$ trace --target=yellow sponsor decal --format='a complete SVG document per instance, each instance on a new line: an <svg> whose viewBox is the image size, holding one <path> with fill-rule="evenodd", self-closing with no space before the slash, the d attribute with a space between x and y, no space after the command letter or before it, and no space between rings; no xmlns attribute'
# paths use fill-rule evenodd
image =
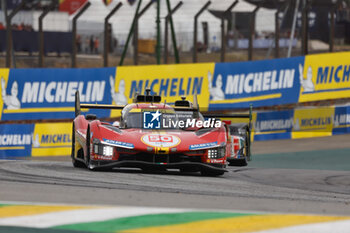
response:
<svg viewBox="0 0 350 233"><path fill-rule="evenodd" d="M330 99L347 98L350 96L350 52L341 52L343 53L323 54L306 56L304 67L300 66L299 69L302 70L303 77L300 77L301 88L300 93L299 102L304 102L324 100Z"/></svg>
<svg viewBox="0 0 350 233"><path fill-rule="evenodd" d="M39 123L35 125L33 136L32 151L32 156L53 156L70 155L71 151L72 135L72 123Z"/></svg>
<svg viewBox="0 0 350 233"><path fill-rule="evenodd" d="M168 103L172 104L182 96L186 96L188 100L193 101L193 96L197 94L200 107L207 109L209 100L209 93L208 88L209 84L208 79L208 73L214 74L215 63L204 63L200 64L188 64L166 65L135 66L131 67L126 66L117 68L115 81L110 79L112 86L114 85L115 89L112 93L113 104L124 105L131 102L136 93L144 94L144 91L147 87L151 89L152 93L162 96L163 102L165 99ZM111 117L116 117L120 116L120 110L113 110L111 113Z"/></svg>
<svg viewBox="0 0 350 233"><path fill-rule="evenodd" d="M5 103L9 97L8 97L6 93L6 89L8 81L9 73L10 69L0 69L0 94L1 92L0 101L0 120L2 115L3 109L5 109L6 108ZM17 91L18 93L18 90Z"/></svg>
<svg viewBox="0 0 350 233"><path fill-rule="evenodd" d="M333 121L334 111L335 111L334 107L330 108L331 107L323 107L325 108L305 109L296 109L294 113L294 122L292 135L292 139L301 138L317 137L328 136L332 136Z"/></svg>

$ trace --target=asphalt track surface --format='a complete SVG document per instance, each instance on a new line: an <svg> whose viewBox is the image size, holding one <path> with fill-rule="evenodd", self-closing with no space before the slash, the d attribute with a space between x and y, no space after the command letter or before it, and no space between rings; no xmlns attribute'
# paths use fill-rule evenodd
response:
<svg viewBox="0 0 350 233"><path fill-rule="evenodd" d="M292 213L305 213L345 215L350 215L350 134L331 137L295 140L288 140L261 142L255 142L253 149L255 157L248 167L228 167L229 172L221 177L204 177L194 173L181 174L176 171L153 173L144 173L136 169L117 169L113 171L94 172L83 169L73 168L69 158L55 157L27 160L0 160L0 201L9 201L109 205L166 207L258 211Z"/></svg>

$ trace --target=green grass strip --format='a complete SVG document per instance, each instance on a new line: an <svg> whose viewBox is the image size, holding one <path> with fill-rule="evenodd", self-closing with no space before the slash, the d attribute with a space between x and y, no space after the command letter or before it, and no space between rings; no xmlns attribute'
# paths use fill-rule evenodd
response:
<svg viewBox="0 0 350 233"><path fill-rule="evenodd" d="M48 228L44 229L33 228L21 227L3 226L0 226L0 232L7 233L46 233L84 233L84 231L72 231L56 229L52 229Z"/></svg>
<svg viewBox="0 0 350 233"><path fill-rule="evenodd" d="M14 206L10 204L0 204L0 208L3 207L10 206Z"/></svg>
<svg viewBox="0 0 350 233"><path fill-rule="evenodd" d="M148 227L164 226L169 225L180 224L198 221L213 219L229 218L234 217L251 216L252 214L229 213L219 212L187 212L183 213L156 214L154 214L114 219L105 221L75 224L65 225L54 227L56 229L78 230L82 231L99 232L116 232L124 230L141 228Z"/></svg>

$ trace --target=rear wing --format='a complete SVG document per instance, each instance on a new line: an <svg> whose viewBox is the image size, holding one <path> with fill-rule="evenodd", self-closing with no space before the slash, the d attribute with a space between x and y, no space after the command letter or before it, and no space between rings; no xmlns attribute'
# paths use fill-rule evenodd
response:
<svg viewBox="0 0 350 233"><path fill-rule="evenodd" d="M209 113L203 114L202 113L203 117L210 118L228 118L245 119L249 119L248 127L250 132L251 128L252 117L252 113L253 107L252 109L252 104L250 104L249 111L249 113L247 114L223 114Z"/></svg>
<svg viewBox="0 0 350 233"><path fill-rule="evenodd" d="M75 96L75 117L76 117L81 114L81 109L116 109L121 110L126 106L122 105L116 105L98 104L81 104L80 102L80 98L79 91L76 91Z"/></svg>
<svg viewBox="0 0 350 233"><path fill-rule="evenodd" d="M252 104L250 104L249 111L249 113L247 114L232 114L212 113L202 113L203 117L210 118L228 118L245 119L245 118L249 119L249 129L251 128L252 114ZM197 97L197 95L194 95L194 97L192 107L189 103L188 107L182 106L173 106L174 110L177 111L190 111L196 113L200 112L199 111L199 107Z"/></svg>

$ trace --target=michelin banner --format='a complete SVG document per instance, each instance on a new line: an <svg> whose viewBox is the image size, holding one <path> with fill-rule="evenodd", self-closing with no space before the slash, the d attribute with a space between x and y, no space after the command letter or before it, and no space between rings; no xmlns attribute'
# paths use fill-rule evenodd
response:
<svg viewBox="0 0 350 233"><path fill-rule="evenodd" d="M209 110L227 109L236 108L248 108L250 103L255 107L269 106L285 104L297 103L300 86L300 80L303 74L299 71L298 67L303 67L304 61L304 57L298 57L294 58L250 62L226 63L216 63L214 76L208 75L209 85L208 89L210 94Z"/></svg>
<svg viewBox="0 0 350 233"><path fill-rule="evenodd" d="M301 84L299 102L304 102L317 101L331 99L350 98L350 52L344 52L342 53L323 54L306 56L305 60L304 69L300 68L303 72L303 79L301 80Z"/></svg>
<svg viewBox="0 0 350 233"><path fill-rule="evenodd" d="M246 108L251 104L255 107L264 107L330 99L346 98L350 97L350 52L314 55L302 57L249 62L227 63L212 63L165 65L129 66L114 68L74 69L0 69L0 89L1 93L0 104L0 117L1 121L16 120L66 119L72 119L74 115L74 92L79 90L82 103L113 104L124 105L131 102L136 93L143 93L146 87L151 88L153 94L161 95L167 103L172 104L182 96L186 96L192 102L194 94L198 96L200 107L204 110L218 110L223 109ZM100 110L88 110L84 113L93 113L102 118L119 116L120 111Z"/></svg>
<svg viewBox="0 0 350 233"><path fill-rule="evenodd" d="M92 103L112 103L111 88L111 82L114 86L115 68L104 68L102 69L10 69L0 69L1 89L0 116L2 121L14 120L45 119L69 119L74 117L74 111L75 91L79 90L80 94L81 102ZM89 113L98 113L102 117L107 117L111 114L109 110L90 110Z"/></svg>
<svg viewBox="0 0 350 233"><path fill-rule="evenodd" d="M72 123L38 123L36 124L0 124L0 158L36 156L55 156L70 155L71 151L72 135Z"/></svg>

